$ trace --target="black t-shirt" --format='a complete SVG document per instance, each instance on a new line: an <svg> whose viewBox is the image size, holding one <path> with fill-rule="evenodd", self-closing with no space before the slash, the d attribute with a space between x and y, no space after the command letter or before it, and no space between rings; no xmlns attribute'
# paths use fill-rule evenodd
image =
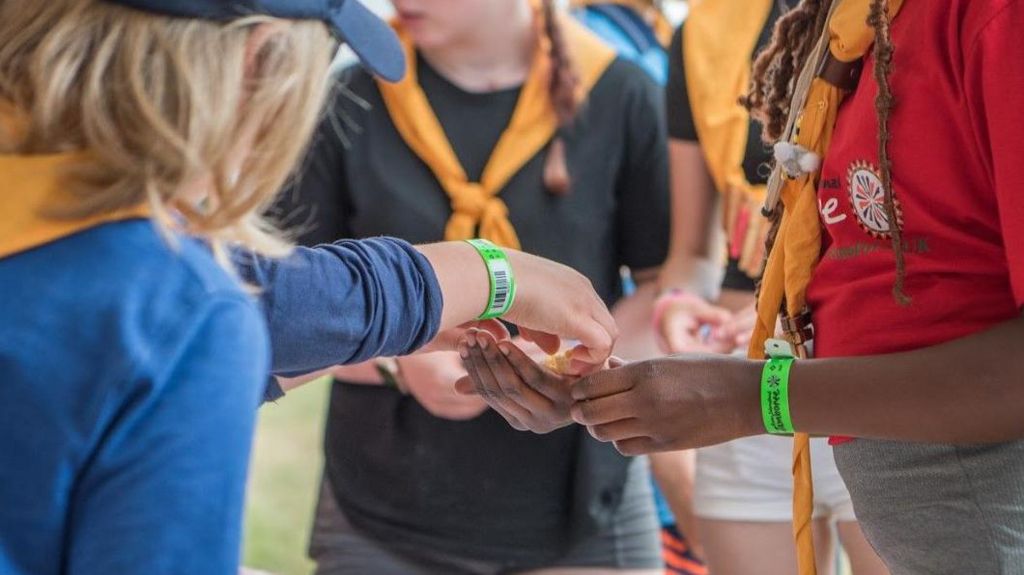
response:
<svg viewBox="0 0 1024 575"><path fill-rule="evenodd" d="M398 549L434 549L469 558L529 566L553 559L561 551L574 527L572 503L579 490L580 465L624 468L625 459L603 444L601 461L579 457L584 443L595 441L575 426L542 436L514 431L492 410L471 421L453 422L432 417L415 400L383 387L337 383L333 389L326 439L327 474L338 500L350 521L362 531ZM638 67L616 59L593 88L574 125L563 131L572 183L571 193L561 198L546 191L541 181L546 149L528 162L501 191L524 250L570 265L590 278L599 294L611 305L620 295L619 266L641 269L659 266L666 256L669 230L666 138L660 91ZM302 243L319 243L344 237L397 236L415 243L439 241L451 212L448 198L426 165L406 145L391 122L374 81L359 68L343 73L342 85L317 136L302 177L287 197L303 209L295 216L307 230ZM443 78L420 58L418 72L421 84L469 178L477 182L516 105L519 89L470 94Z"/></svg>
<svg viewBox="0 0 1024 575"><path fill-rule="evenodd" d="M668 132L669 138L691 142L698 142L699 140L690 104L685 67L684 48L682 39L685 22L674 33L669 51L669 73L665 91L666 95ZM761 125L751 120L743 164L746 179L753 184L765 184L770 174L771 150L761 141ZM723 282L723 288L751 291L755 290L755 281L739 269L737 260L730 258ZM785 10L785 6L775 2L765 25L761 32L754 51L754 55L767 45L770 41L775 22Z"/></svg>

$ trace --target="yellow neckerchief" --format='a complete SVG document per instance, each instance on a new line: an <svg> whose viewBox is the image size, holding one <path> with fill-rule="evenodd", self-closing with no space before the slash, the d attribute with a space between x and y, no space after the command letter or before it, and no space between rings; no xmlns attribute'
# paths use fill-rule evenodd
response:
<svg viewBox="0 0 1024 575"><path fill-rule="evenodd" d="M570 0L570 8L582 8L590 5L613 4L631 9L638 14L652 29L660 44L666 48L670 46L673 33L673 26L661 9L650 0Z"/></svg>
<svg viewBox="0 0 1024 575"><path fill-rule="evenodd" d="M67 169L85 158L81 152L51 155L29 156L0 155L0 180L4 183L0 195L0 258L11 256L20 252L44 245L81 231L113 221L148 217L148 210L143 206L122 209L101 214L78 218L64 218L57 215L77 201L62 183L63 176Z"/></svg>
<svg viewBox="0 0 1024 575"><path fill-rule="evenodd" d="M750 129L750 115L737 101L748 91L754 49L771 12L773 0L705 1L693 2L683 30L683 52L689 101L701 148L716 188L724 197L723 220L731 256L739 261L739 268L751 277L759 277L763 261L763 245L768 226L759 213L765 197L765 186L752 184L747 180L743 166Z"/></svg>
<svg viewBox="0 0 1024 575"><path fill-rule="evenodd" d="M540 41L511 119L501 136L483 172L480 182L470 182L417 79L415 46L399 26L394 25L404 48L408 69L403 80L397 84L378 83L385 105L398 132L417 156L428 165L450 200L453 213L446 226L445 240L460 240L479 236L503 246L518 249L521 245L508 216L508 208L498 195L510 179L551 141L560 124L548 94L551 70L550 43L543 31L543 17L538 5L534 2L535 26ZM615 58L614 51L569 17L562 17L561 26L579 75L583 99Z"/></svg>
<svg viewBox="0 0 1024 575"><path fill-rule="evenodd" d="M57 215L74 205L77 200L62 183L67 171L86 159L85 153L72 152L59 154L30 156L0 155L0 251L0 258L8 257L105 223L122 220L148 217L148 211L144 206L133 207L81 218L63 218ZM0 101L0 136L9 141L15 140L26 128L26 121L9 105Z"/></svg>
<svg viewBox="0 0 1024 575"><path fill-rule="evenodd" d="M783 181L780 169L777 165L769 183L767 205L772 208L777 196L783 205L782 221L763 276L758 302L758 318L749 350L750 358L763 358L765 341L774 335L776 321L782 313L786 319L798 317L805 311L807 287L820 256L821 246L821 229L817 200L818 172ZM787 133L791 135L791 141L823 158L827 155L840 104L847 93L815 75L828 50L840 62L854 62L864 57L873 44L875 31L867 22L872 0L840 0L833 8L826 30L800 75L793 99ZM797 433L794 437L793 469L794 483L794 535L797 541L799 573L805 575L815 574L813 543L810 530L813 502L809 439L807 434ZM896 18L903 0L888 0L889 18Z"/></svg>

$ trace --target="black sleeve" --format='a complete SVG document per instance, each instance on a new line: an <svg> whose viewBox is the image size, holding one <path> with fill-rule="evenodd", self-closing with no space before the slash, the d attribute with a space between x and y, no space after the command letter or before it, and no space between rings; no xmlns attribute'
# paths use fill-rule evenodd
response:
<svg viewBox="0 0 1024 575"><path fill-rule="evenodd" d="M623 83L627 85L624 103L625 130L624 139L624 163L617 187L618 192L619 264L636 270L660 266L667 256L670 224L668 149L663 111L664 106L661 90L645 73L634 65L623 61Z"/></svg>
<svg viewBox="0 0 1024 575"><path fill-rule="evenodd" d="M339 94L331 100L322 117L306 155L295 176L276 202L273 213L282 226L293 234L300 245L310 246L352 237L347 220L349 195L345 170L345 148L339 118L342 113L343 96Z"/></svg>
<svg viewBox="0 0 1024 575"><path fill-rule="evenodd" d="M694 122L687 88L682 39L684 26L680 26L674 33L669 51L669 64L668 78L665 89L666 111L669 138L697 142L698 138Z"/></svg>

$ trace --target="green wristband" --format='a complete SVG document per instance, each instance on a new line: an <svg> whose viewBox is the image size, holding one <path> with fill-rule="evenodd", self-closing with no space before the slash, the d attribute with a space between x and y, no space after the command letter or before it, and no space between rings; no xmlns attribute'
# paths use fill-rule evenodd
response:
<svg viewBox="0 0 1024 575"><path fill-rule="evenodd" d="M766 363L762 372L761 387L761 402L763 422L768 433L777 435L792 434L794 431L789 406L789 375L794 358L771 358Z"/></svg>
<svg viewBox="0 0 1024 575"><path fill-rule="evenodd" d="M487 268L490 284L488 303L484 311L477 319L484 320L498 318L507 313L513 305L516 293L516 286L514 274L511 264L504 250L489 241L480 239L472 239L465 241L475 248L483 259Z"/></svg>

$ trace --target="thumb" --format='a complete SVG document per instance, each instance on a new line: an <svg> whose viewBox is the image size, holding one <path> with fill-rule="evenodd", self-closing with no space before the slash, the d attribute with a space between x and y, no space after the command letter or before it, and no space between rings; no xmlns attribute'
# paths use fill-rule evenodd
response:
<svg viewBox="0 0 1024 575"><path fill-rule="evenodd" d="M478 395L475 387L470 376L466 375L456 380L454 386L456 392L462 395Z"/></svg>
<svg viewBox="0 0 1024 575"><path fill-rule="evenodd" d="M704 302L695 309L695 317L703 324L709 324L715 327L727 325L733 321L733 314L726 310L706 302Z"/></svg>
<svg viewBox="0 0 1024 575"><path fill-rule="evenodd" d="M662 321L663 336L669 353L683 353L691 350L693 346L698 324L696 317L687 312L680 311L667 313Z"/></svg>

